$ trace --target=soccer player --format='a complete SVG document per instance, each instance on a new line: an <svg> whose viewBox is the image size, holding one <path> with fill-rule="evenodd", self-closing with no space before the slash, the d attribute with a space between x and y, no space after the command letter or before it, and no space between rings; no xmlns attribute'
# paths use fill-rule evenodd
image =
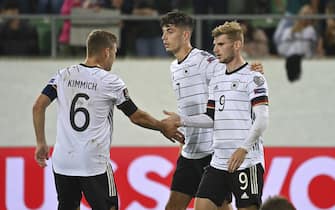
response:
<svg viewBox="0 0 335 210"><path fill-rule="evenodd" d="M262 204L261 209L262 210L296 210L296 209L291 202L286 199L285 197L277 196L272 196L274 197L270 197Z"/></svg>
<svg viewBox="0 0 335 210"><path fill-rule="evenodd" d="M170 67L173 88L177 97L178 111L179 115L191 116L206 112L206 105L208 98L208 85L213 76L213 72L225 69L225 65L220 63L214 56L207 52L192 47L191 42L191 38L194 22L191 17L181 12L169 12L161 18L162 36L163 43L167 51L172 53L176 59L172 63ZM182 148L172 180L170 197L166 206L166 210L185 210L197 191L205 167L208 166L211 160L213 151L212 146L212 128L197 128L185 127L182 131L185 136L185 143ZM223 204L221 209L231 209L230 205L226 204L231 202L231 197L229 194ZM262 66L255 65L254 68L259 71L262 71Z"/></svg>
<svg viewBox="0 0 335 210"><path fill-rule="evenodd" d="M263 142L262 134L268 123L268 92L267 83L263 75L258 72L250 71L250 67L240 54L243 47L243 33L240 25L236 22L227 22L211 31L214 38L214 52L219 61L226 64L226 69L219 69L215 71L209 87L209 95L206 113L191 116L184 114L177 115L176 113L166 112L170 117L164 121L166 123L177 124L183 127L208 128L214 128L213 141L214 153L209 167L207 167L204 173L196 195L195 206L195 210L216 210L222 203L228 195L234 194L237 208L241 210L255 210L260 208L263 184L264 163Z"/></svg>
<svg viewBox="0 0 335 210"><path fill-rule="evenodd" d="M107 210L118 210L117 192L110 163L110 145L112 140L113 118L113 112L114 106L123 111L133 123L148 129L159 130L168 138L174 142L173 138L181 142L183 141L183 136L165 125L137 107L130 97L124 82L116 75L109 73L116 56L117 48L117 40L115 35L109 32L100 30L94 30L87 36L86 59L84 63L71 66L60 70L49 82L37 99L33 107L33 120L37 144L35 152L35 159L41 167L45 167L48 156L48 148L44 130L46 109L55 98L58 106L57 125L57 135L52 158L52 162L58 199L58 210L66 210L75 209L79 206L83 192L92 209Z"/></svg>

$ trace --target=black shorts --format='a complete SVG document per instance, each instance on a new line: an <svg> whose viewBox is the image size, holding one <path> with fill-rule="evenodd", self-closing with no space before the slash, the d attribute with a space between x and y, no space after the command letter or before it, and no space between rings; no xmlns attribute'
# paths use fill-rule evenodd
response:
<svg viewBox="0 0 335 210"><path fill-rule="evenodd" d="M225 198L229 195L234 194L236 201L236 208L245 208L254 205L260 206L261 202L262 193L263 185L263 178L264 170L261 164L256 165L246 169L237 171L233 173L230 173L227 171L217 169L210 166L205 170L204 175L201 181L196 197L209 199L218 206L220 206Z"/></svg>
<svg viewBox="0 0 335 210"><path fill-rule="evenodd" d="M182 156L179 157L177 163L176 169L174 173L172 182L171 186L171 190L174 191L180 192L192 196L190 197L194 197L197 191L202 177L206 167L208 167L210 163L212 156L213 155L208 155L208 156L198 159L188 159ZM231 195L225 198L225 201L226 200L230 203L232 199Z"/></svg>
<svg viewBox="0 0 335 210"><path fill-rule="evenodd" d="M57 194L58 196L58 210L76 210L80 206L80 202L82 197L82 192L93 210L109 210L113 207L118 210L118 199L117 192L112 171L109 166L105 173L99 175L86 177L76 176L67 176L59 174L54 173Z"/></svg>
<svg viewBox="0 0 335 210"><path fill-rule="evenodd" d="M202 176L204 172L205 167L207 167L211 161L212 155L209 155L200 159L188 159L180 155L177 161L176 169L174 173L172 182L171 186L171 190L174 191L180 192L191 196L194 197L197 191Z"/></svg>

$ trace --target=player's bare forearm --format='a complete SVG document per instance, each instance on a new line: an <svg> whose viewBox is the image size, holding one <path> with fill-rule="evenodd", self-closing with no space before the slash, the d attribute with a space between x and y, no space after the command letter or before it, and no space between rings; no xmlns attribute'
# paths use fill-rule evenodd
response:
<svg viewBox="0 0 335 210"><path fill-rule="evenodd" d="M135 124L148 129L156 130L160 131L162 128L162 126L159 120L156 119L147 113L139 109L137 111L130 116L130 120Z"/></svg>
<svg viewBox="0 0 335 210"><path fill-rule="evenodd" d="M164 136L173 142L176 140L181 143L184 143L184 135L176 129L179 127L173 125L167 124L164 123L156 119L147 113L139 109L137 111L130 116L131 121L136 124L142 127L154 130L157 130L161 132Z"/></svg>
<svg viewBox="0 0 335 210"><path fill-rule="evenodd" d="M48 152L49 150L46 142L45 135L45 128L44 130L45 124L45 115L46 109L51 102L49 98L43 94L38 97L33 107L33 122L35 131L36 139L37 147L36 145L35 155L35 159L38 164L42 167L46 167L46 161L48 158Z"/></svg>
<svg viewBox="0 0 335 210"><path fill-rule="evenodd" d="M42 94L37 98L37 99L34 105L33 106L33 122L36 138L37 145L38 144L44 144L46 143L45 136L45 128L44 130L45 124L45 115L46 109L50 103L50 99L46 96Z"/></svg>

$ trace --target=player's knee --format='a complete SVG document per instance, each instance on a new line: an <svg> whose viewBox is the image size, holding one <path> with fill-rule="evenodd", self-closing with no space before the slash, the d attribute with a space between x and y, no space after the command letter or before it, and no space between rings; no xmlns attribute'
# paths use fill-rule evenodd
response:
<svg viewBox="0 0 335 210"><path fill-rule="evenodd" d="M184 207L179 206L176 204L175 204L168 202L166 206L165 205L165 210L186 210L186 208Z"/></svg>

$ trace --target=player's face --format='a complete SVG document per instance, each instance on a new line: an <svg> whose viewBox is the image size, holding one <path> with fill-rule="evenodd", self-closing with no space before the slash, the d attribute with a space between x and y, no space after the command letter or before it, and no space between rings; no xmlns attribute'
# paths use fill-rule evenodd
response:
<svg viewBox="0 0 335 210"><path fill-rule="evenodd" d="M167 52L170 52L174 54L177 52L178 52L185 42L184 33L186 32L179 27L174 26L176 25L168 24L170 25L163 26L162 29L162 37L161 37L165 48Z"/></svg>
<svg viewBox="0 0 335 210"><path fill-rule="evenodd" d="M221 63L230 63L235 57L235 55L236 53L234 48L235 42L229 39L228 39L227 35L223 34L224 35L220 35L214 38L214 42L213 40L214 47L213 51Z"/></svg>

